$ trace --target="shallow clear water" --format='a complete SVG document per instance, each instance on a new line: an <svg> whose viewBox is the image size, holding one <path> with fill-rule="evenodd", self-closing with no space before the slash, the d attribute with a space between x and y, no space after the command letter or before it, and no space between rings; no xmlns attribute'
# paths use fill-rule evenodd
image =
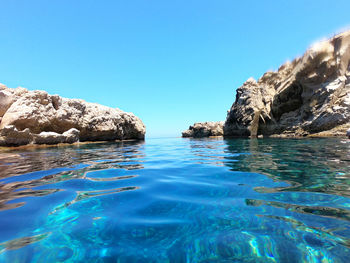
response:
<svg viewBox="0 0 350 263"><path fill-rule="evenodd" d="M214 139L176 139L150 139L145 142L133 142L98 144L0 152L0 262L332 262L350 262L350 139L268 139L257 140L241 139L230 140Z"/></svg>

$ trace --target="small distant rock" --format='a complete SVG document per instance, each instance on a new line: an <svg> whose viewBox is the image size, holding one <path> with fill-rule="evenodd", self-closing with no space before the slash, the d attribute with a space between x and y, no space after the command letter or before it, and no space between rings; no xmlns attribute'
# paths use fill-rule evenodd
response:
<svg viewBox="0 0 350 263"><path fill-rule="evenodd" d="M214 136L223 136L223 131L224 123L225 122L222 121L218 122L208 122L196 123L193 125L189 127L189 129L182 132L182 137L192 137L196 138Z"/></svg>
<svg viewBox="0 0 350 263"><path fill-rule="evenodd" d="M347 131L346 135L350 140L350 127Z"/></svg>

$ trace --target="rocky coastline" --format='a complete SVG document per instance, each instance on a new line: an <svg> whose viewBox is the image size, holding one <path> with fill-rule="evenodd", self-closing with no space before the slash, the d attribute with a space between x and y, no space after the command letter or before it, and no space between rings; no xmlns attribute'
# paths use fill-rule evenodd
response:
<svg viewBox="0 0 350 263"><path fill-rule="evenodd" d="M294 137L317 136L346 136L350 128L350 30L337 35L327 40L316 43L307 50L304 55L282 65L276 72L266 72L258 81L250 77L242 86L237 89L235 101L228 112L223 131L224 137Z"/></svg>
<svg viewBox="0 0 350 263"><path fill-rule="evenodd" d="M126 140L132 139L143 140L145 135L146 130L145 126L140 119L133 114L114 108L107 107L99 104L86 102L79 99L70 99L61 97L57 95L51 95L44 91L35 90L31 91L21 87L14 89L9 88L0 83L0 146L15 146L35 144L50 144L71 143L89 141L103 141Z"/></svg>

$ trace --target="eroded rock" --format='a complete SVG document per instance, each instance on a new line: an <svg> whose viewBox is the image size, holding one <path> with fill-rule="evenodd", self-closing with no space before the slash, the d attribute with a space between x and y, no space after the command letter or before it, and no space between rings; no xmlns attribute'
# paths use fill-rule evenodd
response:
<svg viewBox="0 0 350 263"><path fill-rule="evenodd" d="M9 92L5 90L0 90L0 117L2 117L11 105L13 102L13 95Z"/></svg>
<svg viewBox="0 0 350 263"><path fill-rule="evenodd" d="M189 127L189 129L182 132L182 137L192 137L196 138L214 136L222 136L223 134L223 128L224 122L222 121L220 122L208 122L196 123L193 125Z"/></svg>
<svg viewBox="0 0 350 263"><path fill-rule="evenodd" d="M338 35L326 41L319 42L311 47L303 56L283 65L275 72L267 72L257 81L250 79L237 89L236 99L228 113L224 128L224 136L235 136L254 137L258 135L264 135L305 136L326 131L337 131L336 127L350 124L350 31Z"/></svg>
<svg viewBox="0 0 350 263"><path fill-rule="evenodd" d="M144 139L145 133L145 127L141 120L133 114L94 103L90 103L77 99L71 99L63 98L57 95L51 95L44 91L29 91L23 88L10 89L3 85L0 85L0 131L8 126L14 126L18 132L22 131L28 128L35 138L34 143L49 143L65 141L63 134L74 128L79 131L79 135L74 132L70 131L68 141L76 141L76 135L79 141L84 141L118 140L131 139Z"/></svg>
<svg viewBox="0 0 350 263"><path fill-rule="evenodd" d="M17 128L13 125L9 125L11 126L7 126L0 130L0 146L17 146L24 145L32 143L33 139L33 135L28 128L27 128L22 131L17 130Z"/></svg>
<svg viewBox="0 0 350 263"><path fill-rule="evenodd" d="M64 143L74 143L79 141L79 139L80 131L74 128L71 128L71 129L63 133L64 138L65 136Z"/></svg>
<svg viewBox="0 0 350 263"><path fill-rule="evenodd" d="M61 134L54 132L42 132L39 134L34 134L33 136L34 140L33 143L38 144L49 144L70 143L74 143L79 141L79 130L73 128Z"/></svg>
<svg viewBox="0 0 350 263"><path fill-rule="evenodd" d="M32 134L29 128L23 129L25 130L20 131L13 125L9 125L0 130L0 146L17 146L31 144L49 144L70 143L74 143L79 141L79 130L73 128L61 134L54 132L42 132L39 134Z"/></svg>

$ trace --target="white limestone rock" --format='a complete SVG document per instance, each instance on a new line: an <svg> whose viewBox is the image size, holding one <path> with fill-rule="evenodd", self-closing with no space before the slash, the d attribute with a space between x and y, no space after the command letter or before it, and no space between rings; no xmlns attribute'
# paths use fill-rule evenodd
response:
<svg viewBox="0 0 350 263"><path fill-rule="evenodd" d="M34 140L33 143L38 144L49 144L70 143L74 143L79 141L79 133L80 133L77 129L73 128L61 134L54 132L42 132L39 134L34 134L33 136Z"/></svg>
<svg viewBox="0 0 350 263"><path fill-rule="evenodd" d="M36 134L34 143L42 142L49 143L50 139L54 141L60 141L59 136L52 133L61 134L73 128L79 131L79 141L85 141L112 140L137 139L144 139L146 130L144 125L140 119L133 114L124 112L120 110L93 103L89 103L79 99L71 99L63 98L57 95L50 95L44 91L29 91L23 88L11 89L1 84L0 89L0 130L8 126L12 125L19 131L29 128L32 134ZM76 141L76 135L70 134L70 141ZM45 132L42 137L37 137L41 132Z"/></svg>
<svg viewBox="0 0 350 263"><path fill-rule="evenodd" d="M27 128L22 131L18 131L14 125L9 125L11 126L7 126L0 130L0 146L17 146L24 145L32 143L33 139L33 135L31 134L29 129Z"/></svg>
<svg viewBox="0 0 350 263"><path fill-rule="evenodd" d="M71 129L63 133L64 138L65 136L64 143L74 143L79 141L79 139L80 131L74 128L71 128Z"/></svg>
<svg viewBox="0 0 350 263"><path fill-rule="evenodd" d="M9 92L5 90L0 90L0 117L2 117L11 105L13 102L13 97L12 93Z"/></svg>

